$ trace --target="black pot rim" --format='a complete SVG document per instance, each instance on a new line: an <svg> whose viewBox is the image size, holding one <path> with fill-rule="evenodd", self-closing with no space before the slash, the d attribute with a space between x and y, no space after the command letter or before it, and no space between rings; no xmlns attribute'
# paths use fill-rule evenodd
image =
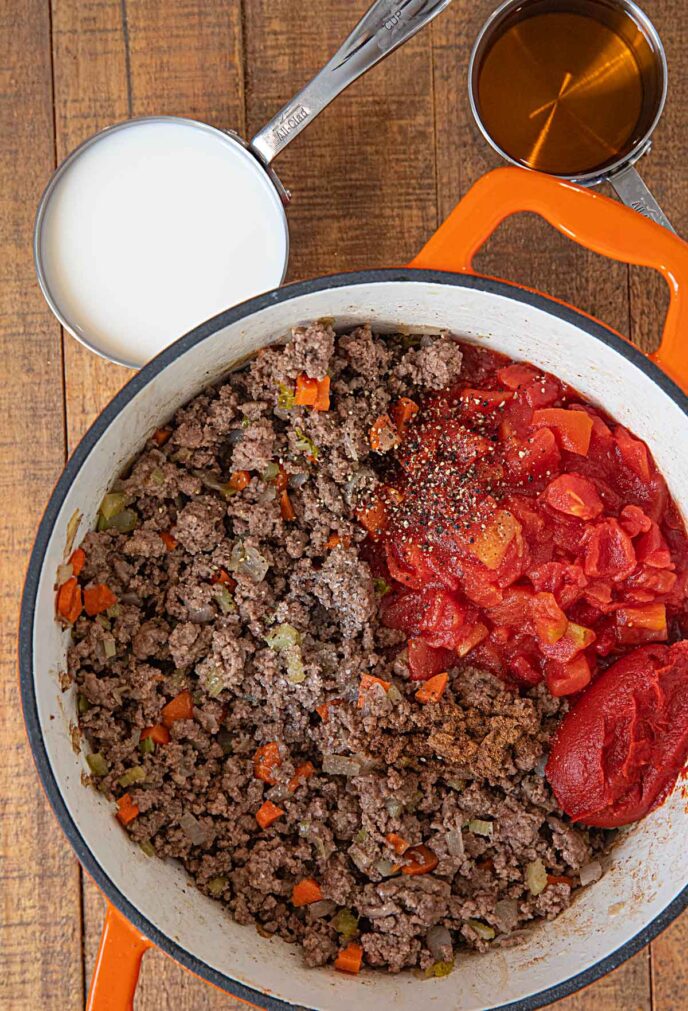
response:
<svg viewBox="0 0 688 1011"><path fill-rule="evenodd" d="M66 805L46 751L38 715L33 673L33 637L36 599L43 559L56 518L69 488L102 435L126 404L172 362L215 332L260 310L316 291L379 283L431 283L489 292L541 310L575 326L606 344L646 374L688 415L688 397L647 356L608 327L564 303L505 281L473 275L407 268L391 268L336 274L290 284L228 309L190 331L159 354L136 374L104 409L81 440L55 486L39 526L29 563L21 604L19 639L19 663L21 698L27 732L37 770L51 806L79 861L107 898L144 936L190 971L229 994L270 1011L304 1011L290 1003L253 988L214 969L162 932L137 910L113 882L85 842ZM688 907L688 883L669 905L633 937L603 959L558 984L512 1003L496 1005L492 1011L532 1011L569 995L601 978L643 948Z"/></svg>

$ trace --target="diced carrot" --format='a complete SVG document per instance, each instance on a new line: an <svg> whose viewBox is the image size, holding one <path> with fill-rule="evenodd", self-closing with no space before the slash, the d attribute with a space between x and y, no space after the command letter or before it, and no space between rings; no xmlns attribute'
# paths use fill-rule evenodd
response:
<svg viewBox="0 0 688 1011"><path fill-rule="evenodd" d="M420 845L411 848L406 851L406 855L412 862L402 867L402 873L408 875L419 875L431 872L437 867L439 860L437 856L426 845Z"/></svg>
<svg viewBox="0 0 688 1011"><path fill-rule="evenodd" d="M177 541L175 537L168 531L164 531L160 533L161 540L162 539L165 546L168 551L173 551L177 546Z"/></svg>
<svg viewBox="0 0 688 1011"><path fill-rule="evenodd" d="M295 884L292 891L291 902L294 907L302 907L323 899L322 889L316 880L312 878L305 878Z"/></svg>
<svg viewBox="0 0 688 1011"><path fill-rule="evenodd" d="M230 590L234 590L237 584L235 580L230 576L224 568L219 568L212 576L210 581L214 584L226 584Z"/></svg>
<svg viewBox="0 0 688 1011"><path fill-rule="evenodd" d="M359 687L358 699L357 704L358 708L363 708L365 701L365 697L373 685L378 685L384 689L385 693L388 691L392 683L384 680L372 675L366 673L362 675Z"/></svg>
<svg viewBox="0 0 688 1011"><path fill-rule="evenodd" d="M154 432L152 437L154 442L159 446L164 445L168 440L172 434L172 430L168 428L159 428Z"/></svg>
<svg viewBox="0 0 688 1011"><path fill-rule="evenodd" d="M341 544L345 549L351 546L351 538L347 535L341 536L338 534L331 534L328 539L325 545L327 550L332 550Z"/></svg>
<svg viewBox="0 0 688 1011"><path fill-rule="evenodd" d="M323 379L318 381L317 394L313 407L315 411L325 412L329 410L330 406L330 377L326 375Z"/></svg>
<svg viewBox="0 0 688 1011"><path fill-rule="evenodd" d="M285 811L268 800L263 803L256 813L256 820L261 828L266 829L278 819L285 814Z"/></svg>
<svg viewBox="0 0 688 1011"><path fill-rule="evenodd" d="M288 788L291 792L295 791L299 786L314 774L315 768L310 761L306 761L295 768L294 775L289 782Z"/></svg>
<svg viewBox="0 0 688 1011"><path fill-rule="evenodd" d="M117 598L113 592L104 584L97 584L84 589L84 606L86 611L89 616L94 616L101 613L117 603Z"/></svg>
<svg viewBox="0 0 688 1011"><path fill-rule="evenodd" d="M258 748L254 755L253 762L254 773L255 777L270 785L274 785L276 781L274 774L274 770L282 764L278 742L269 742Z"/></svg>
<svg viewBox="0 0 688 1011"><path fill-rule="evenodd" d="M140 812L139 808L132 800L129 794L125 793L116 801L118 809L116 816L122 825L126 826L138 816Z"/></svg>
<svg viewBox="0 0 688 1011"><path fill-rule="evenodd" d="M73 552L69 559L69 563L72 567L72 574L77 577L79 576L85 563L86 557L84 550L81 548L76 548Z"/></svg>
<svg viewBox="0 0 688 1011"><path fill-rule="evenodd" d="M406 397L400 397L393 406L391 410L391 416L394 423L400 436L404 435L409 421L418 413L419 407L414 401Z"/></svg>
<svg viewBox="0 0 688 1011"><path fill-rule="evenodd" d="M285 522L290 522L296 520L296 514L287 491L286 490L281 492L280 501L280 510L282 518Z"/></svg>
<svg viewBox="0 0 688 1011"><path fill-rule="evenodd" d="M533 427L538 428L545 426L554 430L563 448L583 456L587 455L589 448L593 425L593 420L586 412L569 410L564 408L542 408L534 412L532 422Z"/></svg>
<svg viewBox="0 0 688 1011"><path fill-rule="evenodd" d="M233 491L239 492L243 490L247 487L251 480L250 473L245 470L240 470L232 473L228 482L229 488Z"/></svg>
<svg viewBox="0 0 688 1011"><path fill-rule="evenodd" d="M279 471L275 479L275 485L278 491L282 492L287 489L288 485L288 476L286 471L280 463Z"/></svg>
<svg viewBox="0 0 688 1011"><path fill-rule="evenodd" d="M399 434L390 417L388 414L383 414L376 419L371 427L369 435L369 439L371 447L374 451L386 452L399 444Z"/></svg>
<svg viewBox="0 0 688 1011"><path fill-rule="evenodd" d="M296 382L295 397L294 401L297 406L309 406L313 407L316 403L318 396L318 380L309 377L302 372L297 378Z"/></svg>
<svg viewBox="0 0 688 1011"><path fill-rule="evenodd" d="M447 672L434 675L422 684L415 694L416 699L422 703L433 703L439 701L445 690L448 680Z"/></svg>
<svg viewBox="0 0 688 1011"><path fill-rule="evenodd" d="M573 888L574 882L572 878L564 875L549 875L548 873L547 878L548 885L557 885L561 884L566 885L570 888Z"/></svg>
<svg viewBox="0 0 688 1011"><path fill-rule="evenodd" d="M402 855L409 849L409 843L402 837L396 833L393 832L386 835L386 839L397 855Z"/></svg>
<svg viewBox="0 0 688 1011"><path fill-rule="evenodd" d="M141 733L141 740L148 738L151 738L156 745L163 745L169 743L170 739L170 735L167 727L162 724L158 724L145 728Z"/></svg>
<svg viewBox="0 0 688 1011"><path fill-rule="evenodd" d="M358 974L362 965L363 950L360 944L352 941L343 949L339 953L334 964L335 968L339 971L351 974Z"/></svg>
<svg viewBox="0 0 688 1011"><path fill-rule="evenodd" d="M374 537L379 535L385 528L387 524L387 511L384 503L381 498L377 498L370 506L364 507L357 510L356 515L358 520L365 529Z"/></svg>
<svg viewBox="0 0 688 1011"><path fill-rule="evenodd" d="M327 723L329 719L329 710L328 703L323 703L315 707L315 710L318 714L323 722Z"/></svg>
<svg viewBox="0 0 688 1011"><path fill-rule="evenodd" d="M83 607L82 590L76 577L72 576L64 583L60 587L57 594L57 614L68 623L73 624L82 613Z"/></svg>
<svg viewBox="0 0 688 1011"><path fill-rule="evenodd" d="M193 716L193 701L189 690L184 690L164 706L162 710L162 721L165 726L169 728L175 722L180 720L191 719Z"/></svg>

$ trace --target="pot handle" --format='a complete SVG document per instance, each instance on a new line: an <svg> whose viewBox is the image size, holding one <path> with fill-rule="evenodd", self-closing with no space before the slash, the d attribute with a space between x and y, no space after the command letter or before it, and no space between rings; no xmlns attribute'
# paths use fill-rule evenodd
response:
<svg viewBox="0 0 688 1011"><path fill-rule="evenodd" d="M143 955L153 944L141 935L123 915L113 906L108 903L101 939L85 1011L133 1011L133 1002Z"/></svg>
<svg viewBox="0 0 688 1011"><path fill-rule="evenodd" d="M688 341L688 244L666 229L615 201L563 180L523 169L505 167L491 171L476 182L411 263L410 267L474 273L472 263L477 252L506 218L518 212L533 212L543 217L562 234L593 251L630 264L649 267L660 271L669 286L670 302L660 347L650 358L688 394L688 358L683 341Z"/></svg>

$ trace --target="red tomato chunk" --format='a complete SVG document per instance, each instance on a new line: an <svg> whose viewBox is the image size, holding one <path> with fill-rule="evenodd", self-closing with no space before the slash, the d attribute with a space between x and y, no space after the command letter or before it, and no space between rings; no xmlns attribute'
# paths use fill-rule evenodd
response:
<svg viewBox="0 0 688 1011"><path fill-rule="evenodd" d="M511 362L491 352L467 353L466 384L435 393L418 406L380 496L386 515L384 530L377 531L381 573L393 588L382 603L382 621L407 634L410 675L424 681L466 657L517 687L545 682L553 696L574 695L584 690L606 664L638 644L669 641L680 636L685 625L688 547L684 528L646 445L555 378L528 363Z"/></svg>

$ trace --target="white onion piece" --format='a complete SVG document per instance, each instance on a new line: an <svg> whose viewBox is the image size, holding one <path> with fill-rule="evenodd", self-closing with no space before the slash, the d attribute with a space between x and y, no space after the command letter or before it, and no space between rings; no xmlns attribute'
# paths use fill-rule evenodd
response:
<svg viewBox="0 0 688 1011"><path fill-rule="evenodd" d="M184 812L179 820L180 827L193 845L202 845L206 840L206 832L196 817L191 812Z"/></svg>
<svg viewBox="0 0 688 1011"><path fill-rule="evenodd" d="M463 836L460 829L452 829L447 832L445 837L446 841L447 849L451 856L455 858L463 858L465 850L464 849Z"/></svg>
<svg viewBox="0 0 688 1011"><path fill-rule="evenodd" d="M445 926L439 925L435 925L428 930L426 936L426 944L434 959L440 961L451 961L453 954L453 947L451 935L449 931Z"/></svg>
<svg viewBox="0 0 688 1011"><path fill-rule="evenodd" d="M602 875L602 868L601 864L597 859L582 866L579 873L581 886L586 886L599 880Z"/></svg>
<svg viewBox="0 0 688 1011"><path fill-rule="evenodd" d="M331 900L324 899L312 903L307 907L307 911L309 919L314 920L321 919L334 913L337 908L336 904Z"/></svg>
<svg viewBox="0 0 688 1011"><path fill-rule="evenodd" d="M324 755L322 762L322 771L328 774L341 775L352 777L358 776L361 772L361 763L357 758L341 755L336 755Z"/></svg>
<svg viewBox="0 0 688 1011"><path fill-rule="evenodd" d="M512 931L517 924L519 914L517 901L514 899L502 899L497 902L495 906L495 914L504 926L507 931Z"/></svg>

